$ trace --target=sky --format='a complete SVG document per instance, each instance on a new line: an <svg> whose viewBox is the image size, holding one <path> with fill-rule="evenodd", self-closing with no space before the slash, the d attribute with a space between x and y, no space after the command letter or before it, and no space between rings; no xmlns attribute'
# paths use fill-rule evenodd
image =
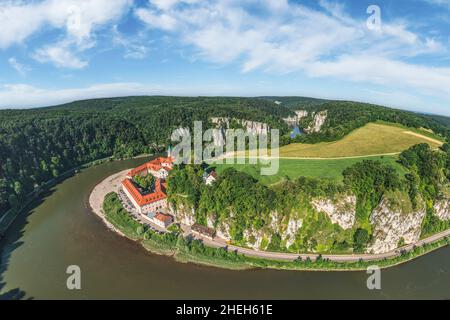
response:
<svg viewBox="0 0 450 320"><path fill-rule="evenodd" d="M450 115L450 0L212 0L0 0L0 108L24 108L51 105L82 99L134 95L231 96L299 96L362 101L422 112Z"/></svg>

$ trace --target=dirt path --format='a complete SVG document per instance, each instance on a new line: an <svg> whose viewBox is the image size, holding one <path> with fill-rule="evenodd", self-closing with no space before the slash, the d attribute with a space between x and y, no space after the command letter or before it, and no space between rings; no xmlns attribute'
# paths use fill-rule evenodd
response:
<svg viewBox="0 0 450 320"><path fill-rule="evenodd" d="M281 159L304 160L340 160L349 159L368 158L372 157L391 156L399 155L402 152L394 152L392 153L375 154L363 155L354 156L338 157L292 157L287 156L271 157L267 156L255 157L244 156L231 154L224 155L223 157L219 157L219 160L223 159L232 158L240 158L245 157L245 159L268 159L266 160L273 159Z"/></svg>
<svg viewBox="0 0 450 320"><path fill-rule="evenodd" d="M432 142L436 144L441 145L443 144L443 142L433 138L410 131L404 131L405 134L411 135L422 138L423 139Z"/></svg>

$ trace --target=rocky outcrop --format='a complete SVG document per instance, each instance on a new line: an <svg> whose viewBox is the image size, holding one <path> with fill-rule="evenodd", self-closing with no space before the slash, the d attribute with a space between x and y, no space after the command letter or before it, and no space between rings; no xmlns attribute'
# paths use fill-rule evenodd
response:
<svg viewBox="0 0 450 320"><path fill-rule="evenodd" d="M209 120L216 125L216 129L213 132L213 142L215 146L224 146L226 143L227 132L230 127L231 122L234 121L244 128L246 133L253 135L267 135L270 129L270 127L265 123L247 120L239 119L232 119L224 117L214 117Z"/></svg>
<svg viewBox="0 0 450 320"><path fill-rule="evenodd" d="M216 227L216 236L223 239L227 241L229 241L231 240L230 229L229 225L223 222Z"/></svg>
<svg viewBox="0 0 450 320"><path fill-rule="evenodd" d="M179 204L177 208L176 208L171 205L169 205L169 209L171 213L175 216L176 221L181 222L179 223L185 224L189 226L193 225L195 222L195 210L186 208L181 204Z"/></svg>
<svg viewBox="0 0 450 320"><path fill-rule="evenodd" d="M436 201L434 207L435 213L438 218L444 221L450 220L450 199L445 199Z"/></svg>
<svg viewBox="0 0 450 320"><path fill-rule="evenodd" d="M211 216L208 216L207 219L207 227L210 228L214 228L215 226L215 218Z"/></svg>
<svg viewBox="0 0 450 320"><path fill-rule="evenodd" d="M256 251L265 250L268 243L270 243L271 238L271 234L266 234L261 230L256 231L254 230L245 230L243 234L245 240L248 247L251 248ZM263 240L266 239L266 244L263 248Z"/></svg>
<svg viewBox="0 0 450 320"><path fill-rule="evenodd" d="M296 219L292 217L291 217L288 222L287 228L284 231L281 235L282 240L286 242L286 248L288 248L294 243L298 230L302 227L303 221L302 219Z"/></svg>
<svg viewBox="0 0 450 320"><path fill-rule="evenodd" d="M317 199L312 202L313 207L319 212L323 212L327 214L331 220L333 224L337 224L344 229L348 229L352 228L355 222L356 216L356 196L352 195L346 195L340 197L335 200L325 199Z"/></svg>
<svg viewBox="0 0 450 320"><path fill-rule="evenodd" d="M305 117L308 116L308 112L305 110L298 110L294 112L296 114L293 116L291 116L283 119L288 126L290 126L294 127L298 125L299 125L300 120Z"/></svg>
<svg viewBox="0 0 450 320"><path fill-rule="evenodd" d="M218 127L217 128L229 129L231 121L233 120L240 125L245 129L247 133L256 134L267 134L270 129L270 127L265 123L253 121L242 119L232 119L224 117L214 117L209 120Z"/></svg>
<svg viewBox="0 0 450 320"><path fill-rule="evenodd" d="M373 227L373 242L367 251L376 254L389 252L397 248L400 240L403 239L405 244L409 244L414 243L419 240L421 231L421 225L426 213L424 207L415 211L407 213L402 212L402 210L392 205L392 200L384 197L381 202L372 213L370 220Z"/></svg>
<svg viewBox="0 0 450 320"><path fill-rule="evenodd" d="M324 110L314 114L312 123L304 130L307 133L312 133L319 132L324 124L327 118L327 114L328 114L327 110Z"/></svg>

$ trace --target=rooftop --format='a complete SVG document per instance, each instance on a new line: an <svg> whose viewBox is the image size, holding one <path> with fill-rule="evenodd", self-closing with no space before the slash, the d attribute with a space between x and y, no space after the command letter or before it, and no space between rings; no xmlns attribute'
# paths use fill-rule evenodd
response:
<svg viewBox="0 0 450 320"><path fill-rule="evenodd" d="M122 181L122 184L128 191L139 206L143 206L152 203L166 198L165 190L160 179L157 179L155 183L155 192L143 195L139 190L133 183L130 179L126 179Z"/></svg>
<svg viewBox="0 0 450 320"><path fill-rule="evenodd" d="M172 169L174 161L175 160L171 157L158 157L132 170L128 173L129 178L130 177L134 176L143 172L148 172L149 170L154 171L158 171L162 169L164 169L168 171Z"/></svg>

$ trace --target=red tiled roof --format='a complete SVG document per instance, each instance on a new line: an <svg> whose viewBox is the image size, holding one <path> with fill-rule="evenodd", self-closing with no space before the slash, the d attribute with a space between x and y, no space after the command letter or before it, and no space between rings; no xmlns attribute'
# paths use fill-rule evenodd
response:
<svg viewBox="0 0 450 320"><path fill-rule="evenodd" d="M172 217L169 215L161 213L158 212L155 216L155 219L159 220L163 222L172 221Z"/></svg>
<svg viewBox="0 0 450 320"><path fill-rule="evenodd" d="M127 190L131 195L138 205L142 207L142 206L161 200L166 198L166 194L163 192L160 179L157 179L155 185L155 192L149 194L143 195L140 192L136 187L131 181L130 179L125 179L122 183L122 184Z"/></svg>
<svg viewBox="0 0 450 320"><path fill-rule="evenodd" d="M163 168L166 169L167 170L171 170L174 160L172 157L158 157L130 171L128 174L129 177L132 177L143 172L144 171L152 170L153 171L158 171ZM163 167L163 166L163 164L167 164L169 166Z"/></svg>

